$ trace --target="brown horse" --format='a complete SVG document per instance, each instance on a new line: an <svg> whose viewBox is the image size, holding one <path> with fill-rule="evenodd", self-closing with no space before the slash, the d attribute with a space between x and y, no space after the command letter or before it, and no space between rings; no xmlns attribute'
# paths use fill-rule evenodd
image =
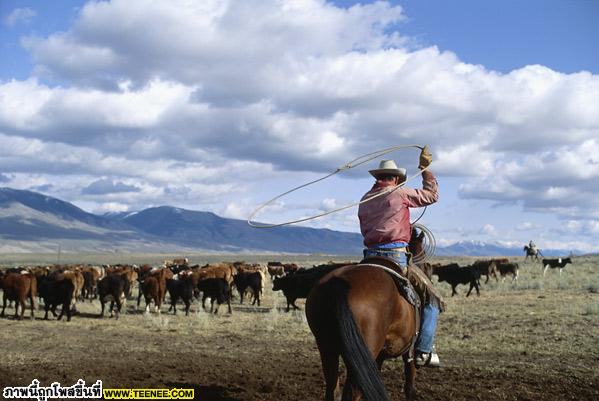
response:
<svg viewBox="0 0 599 401"><path fill-rule="evenodd" d="M417 324L416 310L399 292L392 276L382 269L370 265L360 264L339 268L323 277L309 294L306 303L306 314L309 325L315 337L320 354L326 384L325 401L335 401L339 388L339 356L343 357L348 373L342 397L343 401L365 399L369 401L381 401L389 399L380 374L380 369L385 359L403 356L405 377L404 392L407 400L413 400L415 396L414 386L416 374L415 362L408 355L417 333Z"/></svg>

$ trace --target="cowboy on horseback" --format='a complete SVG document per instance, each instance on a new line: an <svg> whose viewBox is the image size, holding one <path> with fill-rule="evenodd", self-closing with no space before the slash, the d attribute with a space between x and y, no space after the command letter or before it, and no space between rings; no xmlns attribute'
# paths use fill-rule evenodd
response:
<svg viewBox="0 0 599 401"><path fill-rule="evenodd" d="M438 296L430 296L431 293L436 294L431 283L418 267L413 264L409 264L407 247L411 237L412 229L410 222L409 207L421 207L430 205L438 201L438 186L437 181L431 171L427 169L432 161L432 155L426 145L421 151L418 168L422 170L422 189L417 189L402 187L396 189L384 196L380 196L360 205L358 213L361 231L364 238L364 257L379 256L387 257L395 260L402 270L403 275L407 277L417 289L424 287L429 296L424 297L426 303L422 311L422 320L420 334L416 344L416 354L415 361L417 366L431 365L439 365L438 357L433 351L433 345L440 308L442 302ZM370 191L366 193L362 199L368 198L382 190L391 190L406 181L406 169L397 167L393 160L382 160L378 169L368 171L377 180Z"/></svg>
<svg viewBox="0 0 599 401"><path fill-rule="evenodd" d="M528 245L524 245L524 251L526 252L525 261L526 262L530 256L531 260L534 258L538 261L539 261L539 255L543 256L540 250L538 249L537 248L535 243L531 240Z"/></svg>
<svg viewBox="0 0 599 401"><path fill-rule="evenodd" d="M532 241L534 240L530 240L529 245L529 249L534 253L536 253L536 244Z"/></svg>

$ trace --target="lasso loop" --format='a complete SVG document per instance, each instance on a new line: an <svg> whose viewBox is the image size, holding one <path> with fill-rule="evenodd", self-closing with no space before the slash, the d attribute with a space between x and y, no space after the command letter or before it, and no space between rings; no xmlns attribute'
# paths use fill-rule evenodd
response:
<svg viewBox="0 0 599 401"><path fill-rule="evenodd" d="M407 178L404 182L393 188L380 191L360 201L319 214L308 217L276 224L261 224L253 222L252 219L257 213L278 199L288 194L296 191L300 189L324 180L340 172L351 169L392 152L405 148L414 148L423 149L423 147L418 145L399 145L363 155L339 167L334 171L320 178L293 188L277 196L262 204L252 212L247 221L250 226L257 228L273 228L311 220L353 207L391 193L404 185L409 181L422 174L428 167L421 170L417 173ZM415 221L411 223L413 229L419 229L424 233L425 239L422 250L419 254L413 255L411 261L415 263L427 262L434 254L436 249L436 241L432 231L422 224L417 223L423 216L426 211L426 206L420 215Z"/></svg>
<svg viewBox="0 0 599 401"><path fill-rule="evenodd" d="M405 148L414 148L423 149L423 146L417 145L400 145L387 148L360 156L345 164L325 176L293 188L269 200L256 208L247 219L247 223L254 228L273 228L298 223L311 220L344 210L367 202L390 193L405 185L409 181L422 174L428 167L421 170L417 173L407 178L404 182L393 188L379 191L371 196L356 202L325 212L308 217L298 219L276 224L265 224L257 223L252 220L255 215L263 209L278 199L300 189L324 180L342 171L348 170L366 163L392 152Z"/></svg>
<svg viewBox="0 0 599 401"><path fill-rule="evenodd" d="M433 258L436 248L436 241L432 231L425 226L419 223L412 223L412 229L418 229L423 232L425 236L425 240L423 245L423 249L419 254L412 255L411 262L415 264L422 263L428 261L432 256Z"/></svg>

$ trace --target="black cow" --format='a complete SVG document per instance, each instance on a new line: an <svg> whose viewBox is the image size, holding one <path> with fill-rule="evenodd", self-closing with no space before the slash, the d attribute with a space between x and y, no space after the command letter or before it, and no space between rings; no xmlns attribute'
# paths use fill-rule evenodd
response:
<svg viewBox="0 0 599 401"><path fill-rule="evenodd" d="M105 303L109 301L111 302L110 309L111 317L113 312L115 302L117 306L116 317L118 320L122 305L126 298L126 294L129 292L130 286L130 282L125 273L121 274L117 273L118 274L111 274L106 276L99 281L97 285L99 298L101 303L101 312L100 317L103 317L105 308Z"/></svg>
<svg viewBox="0 0 599 401"><path fill-rule="evenodd" d="M97 295L94 290L94 284L93 273L90 271L83 271L82 273L84 280L84 284L81 293L82 298L85 299L89 299L91 303L92 299Z"/></svg>
<svg viewBox="0 0 599 401"><path fill-rule="evenodd" d="M44 320L48 320L48 313L50 310L55 318L57 305L62 305L62 308L57 320L61 320L62 317L66 310L67 317L67 321L71 321L71 304L74 292L74 286L72 281L68 279L57 280L46 276L40 276L38 279L38 291L40 298L42 298L44 302L45 313Z"/></svg>
<svg viewBox="0 0 599 401"><path fill-rule="evenodd" d="M283 277L278 277L273 280L273 291L277 291L281 290L287 299L287 307L287 313L292 305L294 309L300 309L295 304L296 299L306 298L314 285L325 275L334 270L343 266L354 265L356 263L328 263L308 269L298 269L296 272Z"/></svg>
<svg viewBox="0 0 599 401"><path fill-rule="evenodd" d="M458 264L454 263L445 266L435 267L433 269L433 274L438 276L438 281L440 282L444 281L448 283L452 286L452 296L457 295L456 287L460 284L470 284L470 288L467 294L469 296L473 288L476 289L477 295L480 296L479 288L480 272L476 266L470 266L460 267Z"/></svg>
<svg viewBox="0 0 599 401"><path fill-rule="evenodd" d="M519 265L516 263L500 263L496 265L499 272L504 281L505 280L505 276L510 275L512 275L512 282L517 280L518 278Z"/></svg>
<svg viewBox="0 0 599 401"><path fill-rule="evenodd" d="M228 305L228 312L232 314L230 299L231 301L231 291L228 282L223 278L209 278L198 281L198 289L203 292L202 303L202 308L205 309L205 301L207 298L211 298L211 307L210 311L212 314L215 299L217 302L217 306L214 312L216 314L220 305L226 301Z"/></svg>
<svg viewBox="0 0 599 401"><path fill-rule="evenodd" d="M570 257L566 257L568 258L546 259L542 259L542 266L544 267L543 274L544 275L548 268L559 268L559 272L561 276L562 270L568 263L572 264L572 261Z"/></svg>
<svg viewBox="0 0 599 401"><path fill-rule="evenodd" d="M176 314L176 303L180 297L185 305L185 313L188 317L191 302L194 295L194 286L191 278L183 275L177 280L171 279L167 280L167 289L170 297L171 307L174 311L175 316Z"/></svg>
<svg viewBox="0 0 599 401"><path fill-rule="evenodd" d="M306 298L310 291L314 283L310 278L302 274L295 275L292 275L280 277L276 277L273 282L273 291L282 291L287 301L287 306L286 310L288 313L291 305L295 310L299 309L295 303L296 300L300 298Z"/></svg>
<svg viewBox="0 0 599 401"><path fill-rule="evenodd" d="M252 292L254 300L253 299L252 305L256 304L256 301L259 307L260 305L260 295L262 287L262 275L258 272L240 272L234 276L234 282L240 295L240 303L243 304L244 295L248 287Z"/></svg>

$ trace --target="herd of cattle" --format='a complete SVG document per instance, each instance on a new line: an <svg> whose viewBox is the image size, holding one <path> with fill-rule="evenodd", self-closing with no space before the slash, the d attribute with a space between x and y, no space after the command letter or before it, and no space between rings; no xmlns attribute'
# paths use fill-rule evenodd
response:
<svg viewBox="0 0 599 401"><path fill-rule="evenodd" d="M236 287L242 304L246 293L251 297L253 305L260 302L268 274L273 283L273 291L282 291L287 301L287 312L292 307L297 310L296 300L307 297L312 287L327 273L339 267L354 263L349 262L339 263L331 262L309 268L301 268L293 263L270 262L265 266L240 262L225 262L201 266L197 265L190 266L186 258L167 261L160 267L128 265L101 266L79 265L60 265L10 268L0 271L0 287L3 291L3 306L0 316L4 316L7 301L15 301L15 318L22 319L28 299L33 319L36 298L43 300L46 320L50 311L56 317L56 309L60 306L59 321L65 313L69 322L77 303L99 299L101 308L99 316L104 316L106 303L110 303L110 314L118 316L126 299L133 298L134 288L138 289L137 308L144 297L147 314L152 303L157 314L169 293L170 309L176 314L176 307L179 300L185 305L185 312L188 316L192 301L201 297L203 309L207 298L211 300L210 312L217 313L220 305L226 303L231 314L231 298ZM428 275L438 275L438 282L448 282L452 288L452 296L457 294L456 287L460 284L469 284L468 297L474 288L479 295L480 279L484 274L486 279L511 276L513 281L518 279L519 265L503 258L499 259L479 260L468 266L460 266L455 263L447 265L427 265ZM570 258L543 259L544 272L550 267L562 269L566 264L571 262Z"/></svg>
<svg viewBox="0 0 599 401"><path fill-rule="evenodd" d="M497 280L500 275L504 281L507 276L512 276L512 282L518 280L519 268L519 264L511 262L506 258L494 258L496 259L478 260L471 265L467 266L460 266L456 263L446 265L436 264L431 266L432 270L432 274L437 275L439 282L446 282L452 286L452 296L457 294L456 288L458 284L469 284L470 286L466 296L469 296L473 289L476 289L477 295L480 295L480 280L481 276L486 276L486 284L492 276ZM559 269L560 276L563 269L567 264L572 263L571 257L565 258L542 259L543 276L548 268Z"/></svg>

